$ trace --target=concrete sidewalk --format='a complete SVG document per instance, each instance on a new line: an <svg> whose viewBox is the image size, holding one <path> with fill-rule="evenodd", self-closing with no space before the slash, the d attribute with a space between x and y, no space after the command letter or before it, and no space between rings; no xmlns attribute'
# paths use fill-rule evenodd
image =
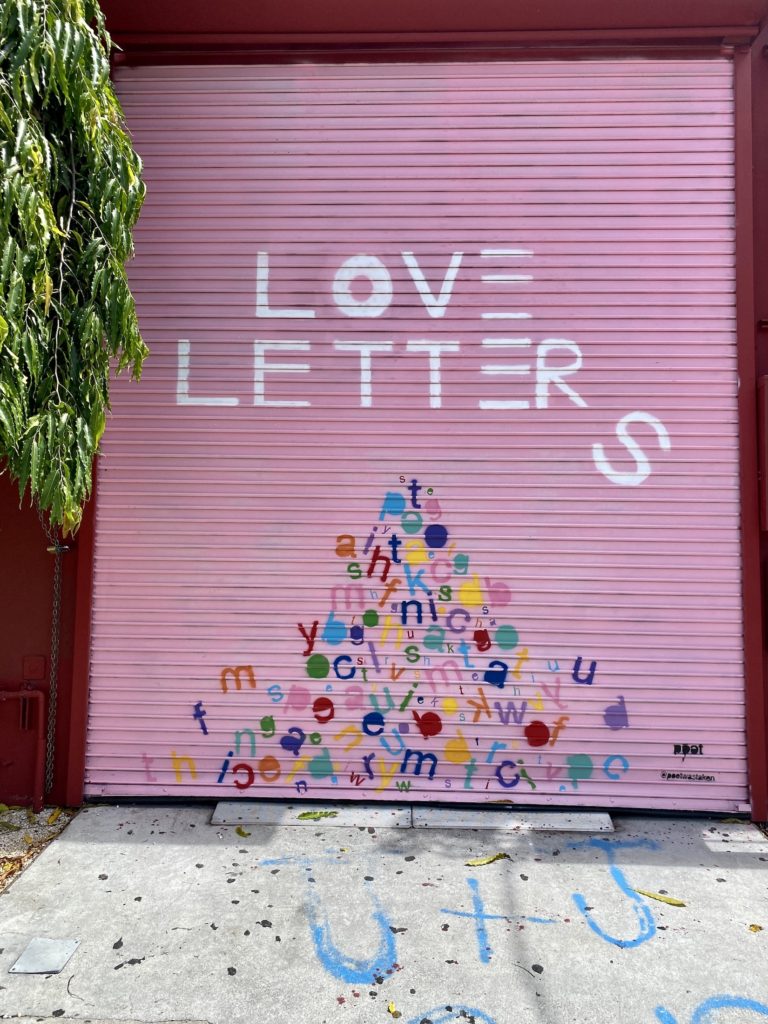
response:
<svg viewBox="0 0 768 1024"><path fill-rule="evenodd" d="M249 836L209 824L211 807L94 807L83 811L0 898L0 1015L64 1020L207 1021L216 1024L306 1024L382 1022L449 1024L750 1024L768 1018L768 839L750 824L616 816L613 836L327 827L248 827ZM11 975L7 970L35 936L81 939L80 947L59 976ZM482 866L466 866L468 860L500 851L509 857ZM679 908L639 894L634 889L675 897L687 904Z"/></svg>

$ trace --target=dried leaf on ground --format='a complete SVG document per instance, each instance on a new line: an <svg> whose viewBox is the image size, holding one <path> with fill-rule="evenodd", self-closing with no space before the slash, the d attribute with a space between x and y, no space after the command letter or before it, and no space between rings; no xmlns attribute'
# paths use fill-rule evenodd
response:
<svg viewBox="0 0 768 1024"><path fill-rule="evenodd" d="M484 866L503 859L511 859L508 853L504 852L498 852L492 855L472 859L465 862L465 866Z"/></svg>
<svg viewBox="0 0 768 1024"><path fill-rule="evenodd" d="M12 806L1 812L0 825L0 891L7 887L47 845L53 839L59 835L73 817L74 812L68 809L48 807L32 813L25 807ZM59 812L52 824L48 824L57 809Z"/></svg>
<svg viewBox="0 0 768 1024"><path fill-rule="evenodd" d="M299 820L308 820L315 821L327 818L333 818L338 815L338 811L306 811L301 813L297 816Z"/></svg>
<svg viewBox="0 0 768 1024"><path fill-rule="evenodd" d="M636 888L633 890L639 894L667 904L671 906L680 907L685 907L686 903L674 897L663 894Z"/></svg>
<svg viewBox="0 0 768 1024"><path fill-rule="evenodd" d="M0 881L1 881L8 877L19 869L21 858L15 858L2 861L0 861Z"/></svg>

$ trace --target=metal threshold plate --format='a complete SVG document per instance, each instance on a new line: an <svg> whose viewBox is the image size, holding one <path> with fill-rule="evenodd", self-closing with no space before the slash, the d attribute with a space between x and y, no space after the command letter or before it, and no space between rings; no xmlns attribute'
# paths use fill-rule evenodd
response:
<svg viewBox="0 0 768 1024"><path fill-rule="evenodd" d="M417 807L413 806L413 828L465 829L495 829L507 831L608 832L613 832L615 828L608 813L546 812L533 812L521 813L503 809L465 809L446 807Z"/></svg>
<svg viewBox="0 0 768 1024"><path fill-rule="evenodd" d="M237 801L220 801L214 810L210 824L224 826L249 825L276 826L315 826L401 828L411 828L411 807L407 806L382 804L346 803L311 804L303 803L285 803L278 801Z"/></svg>
<svg viewBox="0 0 768 1024"><path fill-rule="evenodd" d="M24 974L55 974L60 973L80 944L80 940L69 939L33 938L17 960L9 969L9 973Z"/></svg>

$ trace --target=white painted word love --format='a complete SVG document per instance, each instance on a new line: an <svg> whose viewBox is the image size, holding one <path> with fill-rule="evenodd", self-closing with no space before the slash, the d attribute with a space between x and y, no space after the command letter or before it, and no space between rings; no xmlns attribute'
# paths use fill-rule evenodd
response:
<svg viewBox="0 0 768 1024"><path fill-rule="evenodd" d="M337 309L346 316L353 318L374 318L382 316L390 307L393 299L394 289L391 273L383 261L376 255L355 254L342 262L335 274L332 285L332 297ZM428 315L433 318L442 318L446 313L464 254L461 250L453 252L436 295L428 282L414 251L403 250L400 255ZM259 250L257 258L256 299L256 316L266 318L314 319L317 311L307 308L275 308L271 306L269 296L269 253ZM481 250L481 259L530 258L533 254L531 250L516 249L492 250ZM533 280L530 274L488 274L480 276L483 283L521 283ZM523 312L487 311L481 313L481 319L529 319L531 314ZM369 294L364 298L355 297L352 291L352 282L362 280L368 285Z"/></svg>
<svg viewBox="0 0 768 1024"><path fill-rule="evenodd" d="M480 364L481 375L506 379L507 393L500 397L478 399L479 410L547 410L558 396L582 410L589 407L572 380L584 364L581 349L575 341L564 338L546 338L534 343L533 338L494 335L481 338L480 347L505 361ZM367 410L375 405L374 372L376 361L395 354L427 359L428 405L431 410L443 408L442 359L458 358L475 344L453 338L412 338L402 342L346 337L332 340L334 350L359 356L359 407ZM382 259L369 253L357 253L341 261L329 290L338 313L351 318L378 318L387 313L394 299L393 275ZM648 479L652 471L650 459L629 428L650 428L661 451L671 451L670 435L660 419L647 411L628 412L615 424L616 441L634 461L634 468L614 467L603 443L595 442L590 446L594 465L610 482L622 486L636 486ZM253 406L307 408L313 403L305 395L283 398L268 397L268 376L311 374L312 367L309 361L284 361L284 355L312 354L312 341L306 338L253 340ZM453 251L438 283L429 283L415 252L403 249L399 256L429 318L438 319L446 315L465 252ZM192 342L187 337L177 342L176 402L180 406L238 406L241 400L236 396L206 395L191 386ZM274 304L270 296L270 260L268 251L258 251L256 263L256 318L316 320L316 309ZM485 260L528 260L534 255L530 249L482 249L479 256ZM482 284L521 284L534 280L531 274L503 273L481 274ZM530 320L530 312L496 308L478 312L481 320ZM353 293L352 284L362 279L368 294Z"/></svg>

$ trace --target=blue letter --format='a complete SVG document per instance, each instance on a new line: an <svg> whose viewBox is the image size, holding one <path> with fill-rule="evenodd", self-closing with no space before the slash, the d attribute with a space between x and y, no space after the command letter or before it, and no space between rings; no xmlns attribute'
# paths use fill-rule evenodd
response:
<svg viewBox="0 0 768 1024"><path fill-rule="evenodd" d="M397 958L395 939L390 927L390 923L370 888L366 887L375 909L372 916L379 928L380 936L379 947L370 959L357 959L341 952L332 940L329 923L322 907L315 887L311 885L308 888L308 915L312 937L318 959L328 972L342 981L351 984L373 984L375 975L385 976L385 972L391 969Z"/></svg>
<svg viewBox="0 0 768 1024"><path fill-rule="evenodd" d="M578 910L582 913L591 929L604 940L621 948L635 948L652 938L656 932L655 920L649 907L640 895L632 889L622 871L616 864L616 851L620 849L635 848L643 848L658 849L658 844L646 839L612 841L596 838L569 844L571 848L591 847L604 852L608 860L610 872L620 891L630 899L638 921L639 929L638 936L633 939L620 939L609 934L600 927L592 917L585 897L579 893L573 894L572 898Z"/></svg>

